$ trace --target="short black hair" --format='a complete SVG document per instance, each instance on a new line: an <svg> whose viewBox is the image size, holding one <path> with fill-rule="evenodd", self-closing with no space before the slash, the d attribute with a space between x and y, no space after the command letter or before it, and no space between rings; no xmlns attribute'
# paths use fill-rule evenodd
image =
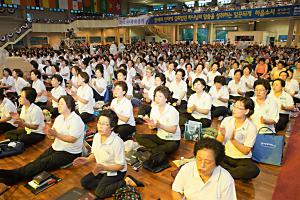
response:
<svg viewBox="0 0 300 200"><path fill-rule="evenodd" d="M127 76L127 71L124 69L119 69L116 74L122 73L126 78Z"/></svg>
<svg viewBox="0 0 300 200"><path fill-rule="evenodd" d="M169 101L171 97L171 93L168 87L167 87L163 85L156 87L156 89L154 91L154 98L152 99L155 99L155 96L157 92L161 92L165 97L167 100L168 101Z"/></svg>
<svg viewBox="0 0 300 200"><path fill-rule="evenodd" d="M199 82L204 86L204 90L206 87L206 83L204 79L200 78L196 78L193 82L193 86L198 82Z"/></svg>
<svg viewBox="0 0 300 200"><path fill-rule="evenodd" d="M30 63L34 69L38 69L39 65L35 60L31 60L33 61L30 61Z"/></svg>
<svg viewBox="0 0 300 200"><path fill-rule="evenodd" d="M254 84L254 91L256 87L256 86L260 85L265 86L263 87L267 90L267 94L269 94L271 89L271 87L269 83L270 82L264 79L259 79L255 81Z"/></svg>
<svg viewBox="0 0 300 200"><path fill-rule="evenodd" d="M283 73L284 73L288 76L286 77L289 77L288 70L283 70L285 71L281 71L279 74L279 76ZM290 71L293 73L293 71L291 69Z"/></svg>
<svg viewBox="0 0 300 200"><path fill-rule="evenodd" d="M255 104L254 102L251 98L247 97L243 97L241 96L237 98L237 102L238 101L242 102L245 108L245 109L249 109L249 111L247 115L246 115L248 118L252 116L251 115L254 113Z"/></svg>
<svg viewBox="0 0 300 200"><path fill-rule="evenodd" d="M16 73L18 77L23 77L24 75L23 71L20 69L15 69L12 71L16 71L14 72Z"/></svg>
<svg viewBox="0 0 300 200"><path fill-rule="evenodd" d="M30 103L30 104L34 103L37 96L37 93L35 89L31 87L24 87L22 90L22 92L25 92L25 97Z"/></svg>
<svg viewBox="0 0 300 200"><path fill-rule="evenodd" d="M39 79L41 79L41 72L39 70L35 69L33 69L33 71L32 69L30 73L34 73L38 78Z"/></svg>
<svg viewBox="0 0 300 200"><path fill-rule="evenodd" d="M240 73L241 76L243 76L243 71L240 69L236 69L234 72L234 76L236 73Z"/></svg>
<svg viewBox="0 0 300 200"><path fill-rule="evenodd" d="M68 108L71 112L75 111L76 105L74 100L72 96L68 95L63 95L57 100L59 101L60 99L64 99L65 102Z"/></svg>
<svg viewBox="0 0 300 200"><path fill-rule="evenodd" d="M4 94L5 90L2 88L0 88L0 101L4 101L3 100L5 97L5 92Z"/></svg>
<svg viewBox="0 0 300 200"><path fill-rule="evenodd" d="M11 69L7 68L5 68L4 67L3 72L6 71L7 71L10 77L12 75L12 73Z"/></svg>
<svg viewBox="0 0 300 200"><path fill-rule="evenodd" d="M126 94L128 90L128 86L127 86L126 82L122 81L117 81L114 86L117 87L115 86L120 86L121 87L124 92L125 90L125 94Z"/></svg>
<svg viewBox="0 0 300 200"><path fill-rule="evenodd" d="M100 114L97 121L98 121L101 116L107 117L108 118L110 123L110 127L113 129L117 126L118 122L118 117L117 115L113 110L109 109L104 109Z"/></svg>
<svg viewBox="0 0 300 200"><path fill-rule="evenodd" d="M102 64L97 64L95 68L95 71L99 70L102 75L104 74L104 68Z"/></svg>
<svg viewBox="0 0 300 200"><path fill-rule="evenodd" d="M286 84L285 81L279 78L278 78L274 80L273 79L272 87L275 81L279 81L281 85L281 87L285 87Z"/></svg>
<svg viewBox="0 0 300 200"><path fill-rule="evenodd" d="M55 74L52 76L52 80L54 77L59 83L59 85L61 85L63 81L63 79L59 74Z"/></svg>
<svg viewBox="0 0 300 200"><path fill-rule="evenodd" d="M194 156L196 157L198 151L204 149L209 149L213 151L215 157L214 157L216 165L217 166L221 164L225 157L225 148L223 144L218 141L214 139L208 138L202 138L195 143L194 148Z"/></svg>
<svg viewBox="0 0 300 200"><path fill-rule="evenodd" d="M83 78L85 83L89 83L89 75L85 72L81 72L83 71L79 72L79 74L77 75L79 75Z"/></svg>
<svg viewBox="0 0 300 200"><path fill-rule="evenodd" d="M243 71L247 68L249 71L251 75L252 69L251 65L246 65L243 67Z"/></svg>
<svg viewBox="0 0 300 200"><path fill-rule="evenodd" d="M179 72L181 72L182 76L182 79L184 79L185 75L185 71L181 68L180 68L176 70L176 74Z"/></svg>
<svg viewBox="0 0 300 200"><path fill-rule="evenodd" d="M214 83L218 83L222 85L225 85L226 83L226 78L223 76L216 76L214 79Z"/></svg>
<svg viewBox="0 0 300 200"><path fill-rule="evenodd" d="M166 82L166 78L164 74L162 73L157 73L155 76L156 79L157 77L161 79L160 80L164 83L161 85L165 85Z"/></svg>

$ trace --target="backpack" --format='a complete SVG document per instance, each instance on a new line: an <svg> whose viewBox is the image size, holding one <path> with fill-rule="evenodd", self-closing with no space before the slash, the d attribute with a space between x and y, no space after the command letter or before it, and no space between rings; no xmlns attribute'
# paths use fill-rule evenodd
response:
<svg viewBox="0 0 300 200"><path fill-rule="evenodd" d="M134 187L127 185L125 186L120 188L115 192L114 196L114 200L140 200L142 199L140 194Z"/></svg>
<svg viewBox="0 0 300 200"><path fill-rule="evenodd" d="M14 141L14 142L7 141L4 141L0 142L0 158L2 158L19 154L23 153L25 149L24 144L23 142Z"/></svg>

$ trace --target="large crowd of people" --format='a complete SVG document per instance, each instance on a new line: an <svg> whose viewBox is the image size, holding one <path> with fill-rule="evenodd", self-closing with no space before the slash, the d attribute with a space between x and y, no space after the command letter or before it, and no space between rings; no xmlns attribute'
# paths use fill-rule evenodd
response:
<svg viewBox="0 0 300 200"><path fill-rule="evenodd" d="M214 119L221 123L216 140L207 139L196 142L194 151L195 161L187 164L180 170L172 187L175 196L185 196L192 199L196 196L203 195L210 199L236 199L234 179L250 180L258 176L260 171L255 162L251 159L256 137L262 127L267 127L275 132L283 131L300 101L299 91L300 71L300 53L299 49L271 46L250 46L244 49L239 49L232 45L203 45L183 43L173 44L147 43L141 41L135 44L119 45L119 50L115 44L99 46L92 48L71 49L31 48L10 50L10 56L22 57L30 63L32 67L30 74L23 74L21 65L12 70L5 67L0 87L0 132L13 141L22 141L28 149L32 145L43 141L46 135L55 139L52 145L34 161L20 168L12 170L0 170L0 182L10 185L39 173L44 170L53 170L72 162L76 166L91 162L96 162L94 170L82 178L81 184L84 188L93 189L99 198L109 197L120 187L127 183L123 180L127 170L123 143L133 139L151 154L163 154L167 156L175 152L180 146L181 137L184 131L184 124L189 120L201 122L203 128L210 127ZM85 129L85 125L96 120L94 105L99 101L106 102L97 121L97 133L94 137L91 154L87 157L81 157ZM136 129L136 124L144 124L155 130L153 134L139 134ZM52 128L45 129L44 116L45 110L49 111L54 121ZM134 107L139 107L138 115L134 117ZM202 187L196 188L197 183Z"/></svg>

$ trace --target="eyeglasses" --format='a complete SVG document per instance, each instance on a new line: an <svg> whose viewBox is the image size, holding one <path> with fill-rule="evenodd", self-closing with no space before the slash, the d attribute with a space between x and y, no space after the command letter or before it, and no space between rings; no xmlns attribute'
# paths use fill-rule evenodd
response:
<svg viewBox="0 0 300 200"><path fill-rule="evenodd" d="M267 91L263 89L262 89L258 90L253 90L257 93L262 93Z"/></svg>
<svg viewBox="0 0 300 200"><path fill-rule="evenodd" d="M238 107L237 105L233 104L233 108L236 109L241 110L245 110L245 108Z"/></svg>
<svg viewBox="0 0 300 200"><path fill-rule="evenodd" d="M104 125L102 126L106 125L104 126L110 126L110 124L108 123L102 122L98 122L97 125Z"/></svg>

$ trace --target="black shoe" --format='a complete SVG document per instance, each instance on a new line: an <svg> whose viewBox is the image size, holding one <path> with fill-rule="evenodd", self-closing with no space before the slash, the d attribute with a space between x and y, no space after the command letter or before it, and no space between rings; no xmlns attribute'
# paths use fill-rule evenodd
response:
<svg viewBox="0 0 300 200"><path fill-rule="evenodd" d="M135 120L137 124L143 124L145 122L142 118L138 117L135 119Z"/></svg>
<svg viewBox="0 0 300 200"><path fill-rule="evenodd" d="M136 185L138 187L144 187L144 184L136 179L130 175L127 175L127 177L133 181Z"/></svg>

